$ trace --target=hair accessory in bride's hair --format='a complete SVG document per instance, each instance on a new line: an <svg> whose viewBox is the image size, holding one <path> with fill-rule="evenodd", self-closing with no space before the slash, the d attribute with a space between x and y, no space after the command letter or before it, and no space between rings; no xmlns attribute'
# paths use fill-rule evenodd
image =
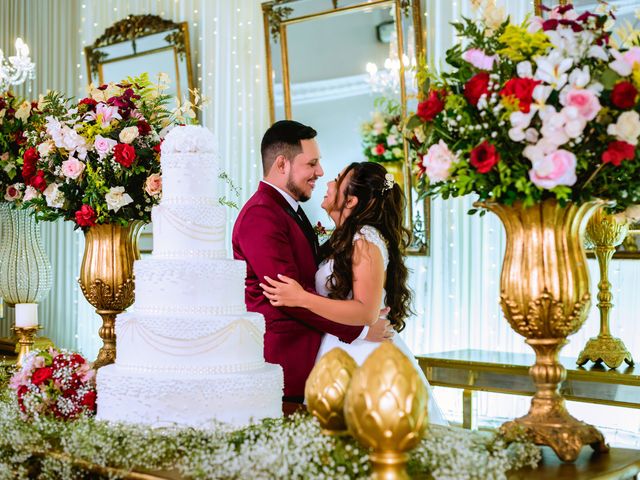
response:
<svg viewBox="0 0 640 480"><path fill-rule="evenodd" d="M383 185L382 191L383 193L387 191L392 189L395 182L394 181L394 177L391 173L387 173L386 175L385 173L384 187Z"/></svg>

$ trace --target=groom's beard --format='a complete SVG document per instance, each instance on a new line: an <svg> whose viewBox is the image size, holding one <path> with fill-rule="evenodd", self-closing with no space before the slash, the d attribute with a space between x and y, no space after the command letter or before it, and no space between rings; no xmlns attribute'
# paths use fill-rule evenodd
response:
<svg viewBox="0 0 640 480"><path fill-rule="evenodd" d="M309 200L310 196L301 190L298 186L294 184L290 175L287 181L286 188L292 195L295 198L300 202L305 202Z"/></svg>

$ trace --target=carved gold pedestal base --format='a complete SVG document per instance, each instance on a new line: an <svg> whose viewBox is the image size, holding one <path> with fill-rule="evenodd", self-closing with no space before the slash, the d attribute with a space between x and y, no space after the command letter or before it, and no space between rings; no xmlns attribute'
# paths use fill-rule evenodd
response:
<svg viewBox="0 0 640 480"><path fill-rule="evenodd" d="M103 345L100 349L97 358L94 363L94 368L97 369L115 362L116 356L116 346L115 323L116 316L123 312L119 310L95 310L102 318L103 323L99 331L99 336L103 341Z"/></svg>
<svg viewBox="0 0 640 480"><path fill-rule="evenodd" d="M499 428L503 433L509 436L523 431L528 434L533 442L538 445L548 445L562 461L571 462L576 460L583 446L590 445L596 452L606 452L610 449L605 442L603 435L594 427L576 419L567 412L562 397L557 396L557 404L550 406L546 403L553 403L552 399L540 401L534 398L531 410L539 410L541 413L530 413L523 417L505 423Z"/></svg>
<svg viewBox="0 0 640 480"><path fill-rule="evenodd" d="M633 366L634 362L630 352L627 349L622 340L609 335L599 335L598 337L594 337L589 340L577 359L577 363L580 367L590 361L596 363L604 363L610 368L617 368L625 361L629 366Z"/></svg>
<svg viewBox="0 0 640 480"><path fill-rule="evenodd" d="M18 357L15 365L20 369L22 366L25 358L31 351L34 344L34 339L38 330L43 327L38 326L34 326L30 327L13 327L13 330L17 336L19 347Z"/></svg>
<svg viewBox="0 0 640 480"><path fill-rule="evenodd" d="M392 451L386 452L370 452L370 458L372 465L373 472L371 478L374 480L409 480L410 478L406 471L406 466L409 456L407 453Z"/></svg>

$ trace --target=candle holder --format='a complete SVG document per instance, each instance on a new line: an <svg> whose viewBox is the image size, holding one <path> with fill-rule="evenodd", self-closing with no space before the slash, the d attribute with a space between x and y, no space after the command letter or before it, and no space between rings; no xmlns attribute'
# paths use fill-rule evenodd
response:
<svg viewBox="0 0 640 480"><path fill-rule="evenodd" d="M36 326L24 327L13 327L12 329L18 338L18 342L20 346L16 366L21 369L25 357L30 353L34 344L34 338L38 330L43 328L37 324Z"/></svg>

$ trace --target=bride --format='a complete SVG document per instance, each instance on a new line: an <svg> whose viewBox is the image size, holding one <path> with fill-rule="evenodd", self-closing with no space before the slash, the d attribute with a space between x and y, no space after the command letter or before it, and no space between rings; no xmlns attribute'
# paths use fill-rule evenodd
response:
<svg viewBox="0 0 640 480"><path fill-rule="evenodd" d="M280 274L276 280L265 276L266 284L260 284L266 296L274 306L302 307L331 320L346 325L370 325L378 320L381 307L389 306L390 310L387 317L397 333L402 331L410 311L411 293L407 285L408 271L403 261L403 253L411 236L403 224L403 216L405 200L401 189L381 164L371 162L351 163L335 180L328 183L328 189L321 206L335 223L335 229L330 239L322 248L325 259L320 265L315 277L317 295L303 289L297 281ZM339 347L349 353L359 365L378 347L378 343L358 339L348 345L329 333L324 335L316 361L333 348ZM394 335L393 342L413 363L429 392L429 417L431 423L448 424L434 398L427 380L410 350L398 335Z"/></svg>

